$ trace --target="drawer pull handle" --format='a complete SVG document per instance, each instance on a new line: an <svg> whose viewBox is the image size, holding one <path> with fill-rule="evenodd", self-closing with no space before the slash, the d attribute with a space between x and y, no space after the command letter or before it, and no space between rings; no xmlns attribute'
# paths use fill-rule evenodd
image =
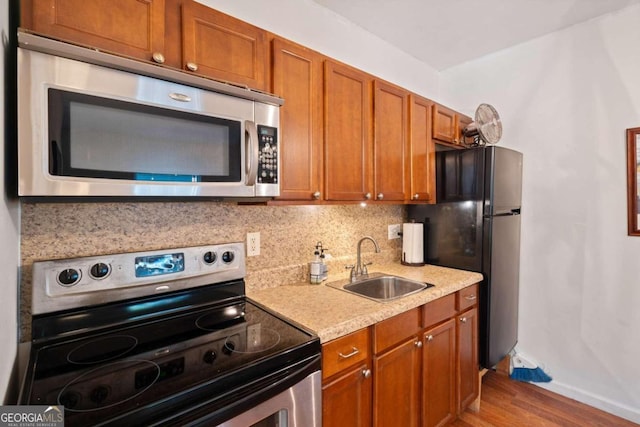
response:
<svg viewBox="0 0 640 427"><path fill-rule="evenodd" d="M362 372L363 377L365 378L369 378L371 375L371 370L369 369L363 369Z"/></svg>
<svg viewBox="0 0 640 427"><path fill-rule="evenodd" d="M352 347L352 351L346 355L340 352L337 354L343 359L347 359L356 355L359 354L359 350L355 347Z"/></svg>
<svg viewBox="0 0 640 427"><path fill-rule="evenodd" d="M474 294L469 295L465 296L465 299L470 301L474 301L476 299L476 295Z"/></svg>

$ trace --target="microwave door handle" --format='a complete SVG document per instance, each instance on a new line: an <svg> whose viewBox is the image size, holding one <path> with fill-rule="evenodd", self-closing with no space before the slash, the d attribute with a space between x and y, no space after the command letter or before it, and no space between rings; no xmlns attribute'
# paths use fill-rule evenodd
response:
<svg viewBox="0 0 640 427"><path fill-rule="evenodd" d="M257 129L256 124L252 121L245 121L246 145L246 185L255 185L257 175L259 151Z"/></svg>

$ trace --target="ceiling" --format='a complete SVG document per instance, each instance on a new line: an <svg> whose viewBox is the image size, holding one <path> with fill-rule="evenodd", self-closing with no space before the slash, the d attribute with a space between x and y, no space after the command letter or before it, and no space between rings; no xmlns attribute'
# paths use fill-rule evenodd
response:
<svg viewBox="0 0 640 427"><path fill-rule="evenodd" d="M442 70L518 44L590 19L640 2L640 0L312 0L438 70Z"/></svg>

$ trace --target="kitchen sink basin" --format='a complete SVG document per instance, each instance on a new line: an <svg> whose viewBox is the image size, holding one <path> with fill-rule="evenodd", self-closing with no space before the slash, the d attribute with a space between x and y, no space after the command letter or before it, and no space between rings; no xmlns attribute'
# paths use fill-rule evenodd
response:
<svg viewBox="0 0 640 427"><path fill-rule="evenodd" d="M419 292L435 285L417 281L396 276L379 273L373 273L352 283L347 280L336 281L328 284L329 286L349 292L364 297L378 301L384 302L393 300Z"/></svg>

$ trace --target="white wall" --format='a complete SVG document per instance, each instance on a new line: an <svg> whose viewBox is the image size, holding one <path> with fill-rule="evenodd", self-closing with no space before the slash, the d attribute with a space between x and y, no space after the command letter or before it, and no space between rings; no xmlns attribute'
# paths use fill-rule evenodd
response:
<svg viewBox="0 0 640 427"><path fill-rule="evenodd" d="M3 48L0 58L0 69L2 73L0 80L0 188L2 196L0 200L0 258L1 262L0 299L2 306L0 310L0 404L11 392L7 390L12 376L17 344L17 310L18 304L17 287L18 280L19 232L18 203L14 200L7 200L5 186L5 160L4 145L12 141L7 141L5 126L5 55L9 28L8 17L8 2L3 2L0 8L0 33L2 38Z"/></svg>
<svg viewBox="0 0 640 427"><path fill-rule="evenodd" d="M627 236L625 128L640 126L640 6L634 6L442 72L441 94L446 102L471 115L480 102L493 103L503 118L504 134L500 144L522 151L524 155L524 170L519 349L542 364L554 379L548 388L638 422L640 415L640 238Z"/></svg>
<svg viewBox="0 0 640 427"><path fill-rule="evenodd" d="M197 0L199 2L320 52L328 56L366 71L376 76L392 82L414 92L433 99L438 97L439 82L439 74L434 68L401 51L384 41L325 8L309 0L271 0L267 2L259 2L252 0Z"/></svg>

